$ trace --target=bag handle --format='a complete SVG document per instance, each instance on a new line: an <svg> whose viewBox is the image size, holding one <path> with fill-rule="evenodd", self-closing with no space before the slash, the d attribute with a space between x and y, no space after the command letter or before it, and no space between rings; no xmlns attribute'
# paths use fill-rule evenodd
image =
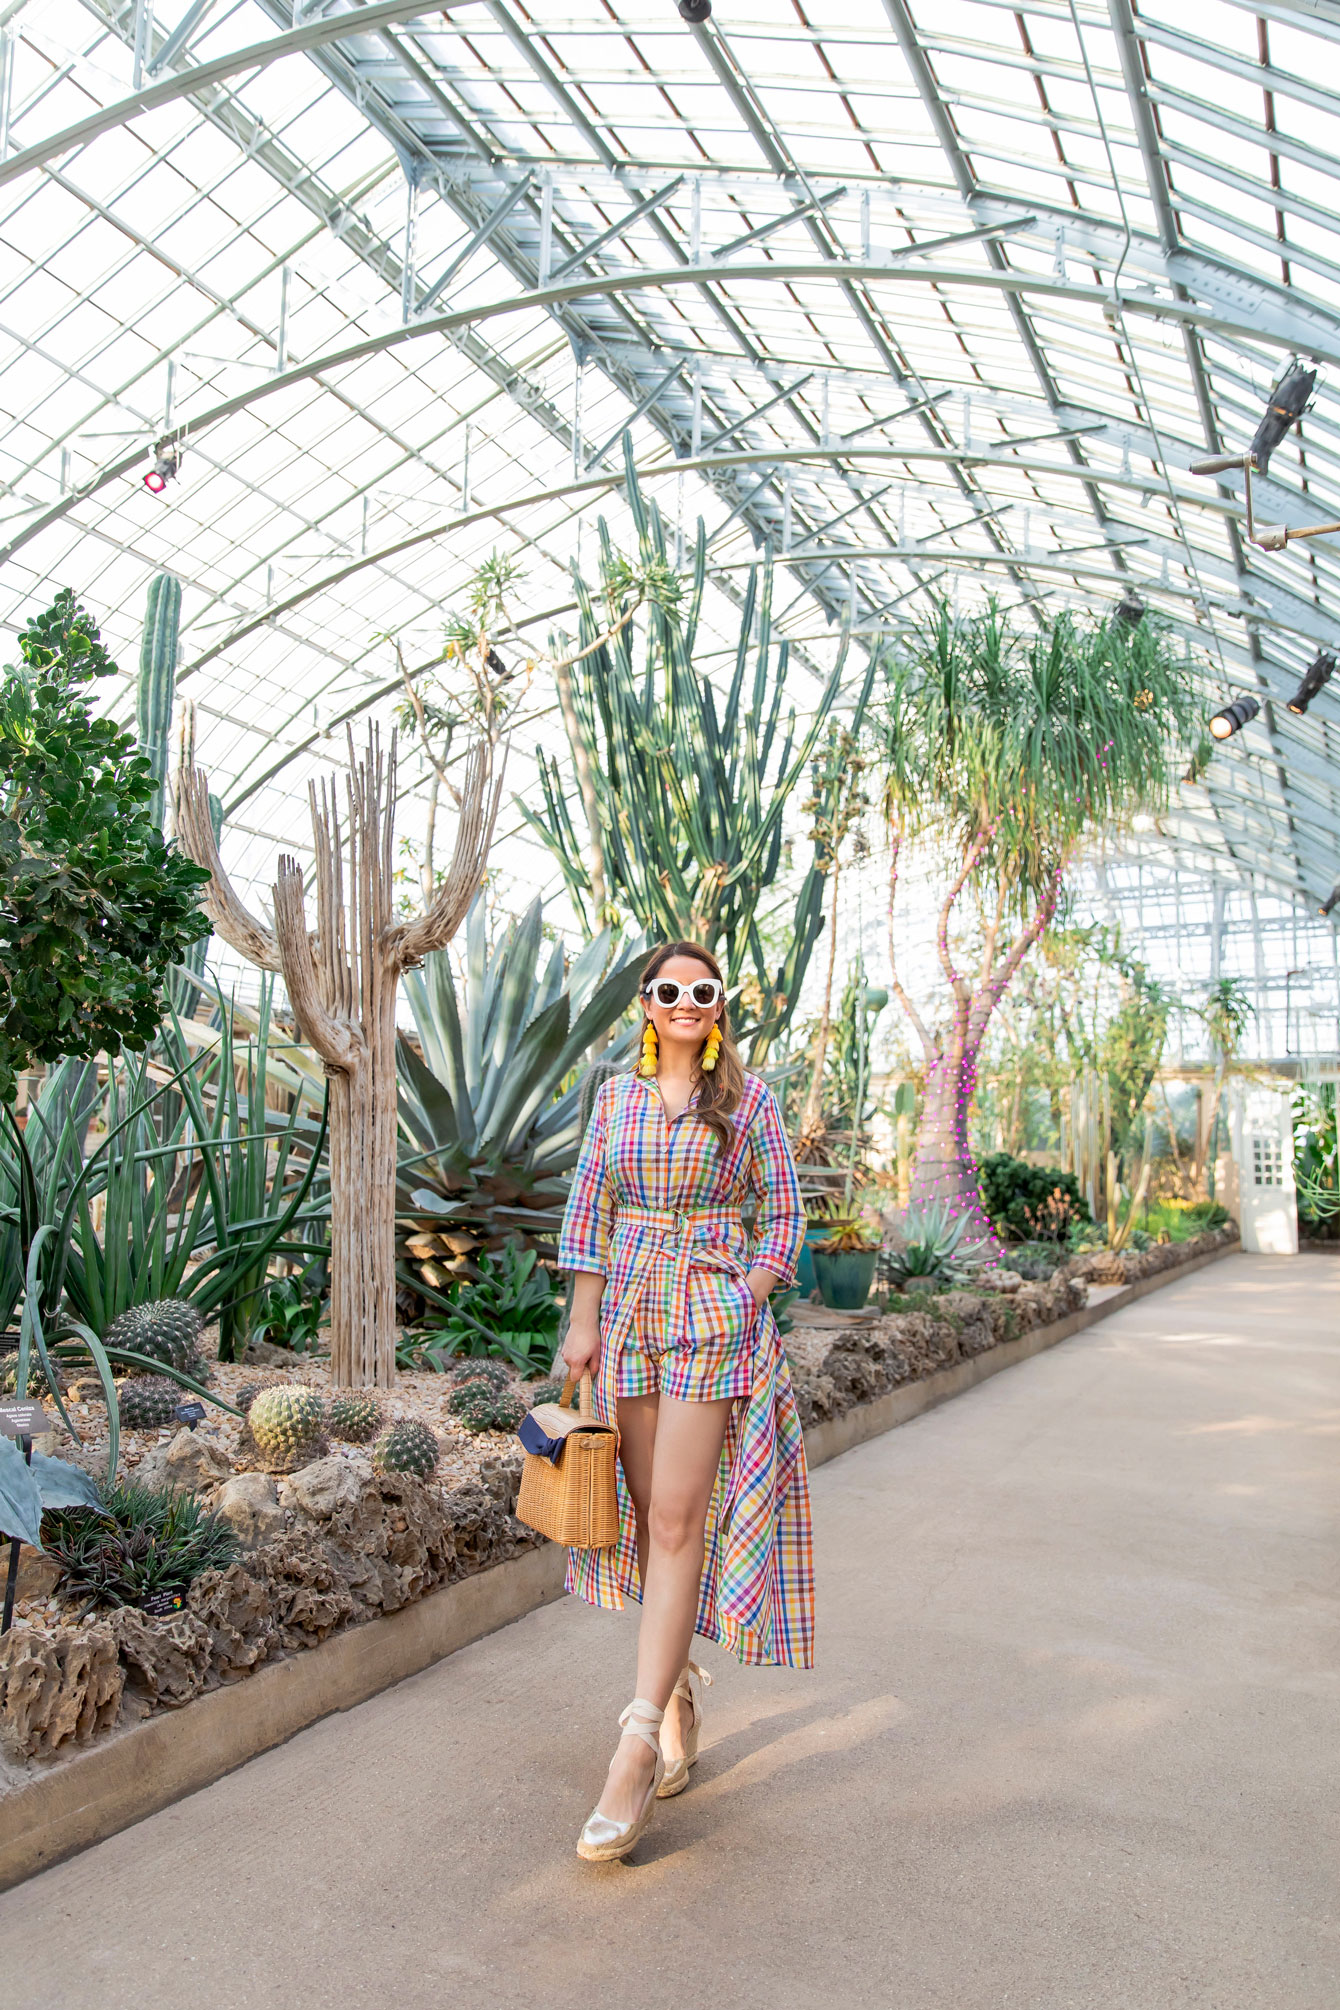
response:
<svg viewBox="0 0 1340 2010"><path fill-rule="evenodd" d="M582 1418L595 1420L592 1379L589 1370L582 1373L580 1380L579 1413ZM560 1406L565 1409L569 1407L574 1388L577 1384L577 1378L569 1370L566 1374L562 1395L560 1399Z"/></svg>

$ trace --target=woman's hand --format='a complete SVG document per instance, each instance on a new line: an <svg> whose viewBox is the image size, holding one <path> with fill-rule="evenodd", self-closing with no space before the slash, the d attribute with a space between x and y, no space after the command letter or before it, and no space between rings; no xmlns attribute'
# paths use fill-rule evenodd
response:
<svg viewBox="0 0 1340 2010"><path fill-rule="evenodd" d="M774 1289L779 1281L774 1273L762 1267L752 1267L744 1281L759 1308L763 1305Z"/></svg>
<svg viewBox="0 0 1340 2010"><path fill-rule="evenodd" d="M594 1376L598 1373L601 1355L601 1344L598 1326L570 1324L561 1352L561 1357L566 1367L575 1378L589 1372Z"/></svg>

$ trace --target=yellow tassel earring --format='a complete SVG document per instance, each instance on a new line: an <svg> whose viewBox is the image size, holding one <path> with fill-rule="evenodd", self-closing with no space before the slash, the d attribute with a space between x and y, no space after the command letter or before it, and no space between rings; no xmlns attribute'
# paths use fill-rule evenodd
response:
<svg viewBox="0 0 1340 2010"><path fill-rule="evenodd" d="M658 1038L653 1024L649 1020L644 1023L641 1045L641 1056L638 1072L643 1079L656 1079L658 1063Z"/></svg>
<svg viewBox="0 0 1340 2010"><path fill-rule="evenodd" d="M701 1068L704 1073L714 1072L722 1045L722 1039L719 1024L714 1023L706 1040L701 1061Z"/></svg>

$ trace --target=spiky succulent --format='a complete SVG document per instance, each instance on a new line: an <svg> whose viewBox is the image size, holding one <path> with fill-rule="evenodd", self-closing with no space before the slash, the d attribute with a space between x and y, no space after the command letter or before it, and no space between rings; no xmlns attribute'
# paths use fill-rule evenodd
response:
<svg viewBox="0 0 1340 2010"><path fill-rule="evenodd" d="M251 1403L247 1413L247 1422L260 1457L273 1470L294 1470L319 1456L325 1447L325 1407L318 1392L300 1385L282 1385L262 1390Z"/></svg>
<svg viewBox="0 0 1340 2010"><path fill-rule="evenodd" d="M449 1380L455 1385L459 1385L481 1382L498 1389L507 1386L511 1378L506 1364L498 1358L464 1358L450 1371Z"/></svg>
<svg viewBox="0 0 1340 2010"><path fill-rule="evenodd" d="M526 1384L521 1392L528 1407L533 1409L541 1404L560 1402L565 1384L561 1379L548 1379L535 1384Z"/></svg>
<svg viewBox="0 0 1340 2010"><path fill-rule="evenodd" d="M364 1391L345 1391L336 1395L330 1402L327 1413L327 1425L332 1436L345 1442L365 1443L377 1436L382 1424L382 1407L374 1394Z"/></svg>
<svg viewBox="0 0 1340 2010"><path fill-rule="evenodd" d="M514 1388L495 1388L486 1383L476 1382L464 1385L453 1393L448 1403L452 1413L463 1428L472 1432L497 1431L515 1431L527 1413L528 1403Z"/></svg>
<svg viewBox="0 0 1340 2010"><path fill-rule="evenodd" d="M118 1407L121 1424L127 1428L141 1430L156 1429L171 1423L183 1393L179 1385L165 1377L145 1376L127 1380L120 1385L118 1392Z"/></svg>
<svg viewBox="0 0 1340 2010"><path fill-rule="evenodd" d="M424 1479L435 1470L439 1457L439 1446L435 1435L428 1425L417 1419L401 1419L391 1425L378 1439L373 1452L373 1468L380 1473L409 1473Z"/></svg>
<svg viewBox="0 0 1340 2010"><path fill-rule="evenodd" d="M110 1323L102 1337L108 1346L123 1348L151 1357L177 1372L196 1376L204 1365L198 1348L204 1323L197 1308L187 1300L164 1299L129 1307Z"/></svg>
<svg viewBox="0 0 1340 2010"><path fill-rule="evenodd" d="M270 1388L287 1385L277 1380L268 1380L243 1385L234 1394L233 1401L244 1417L248 1417L251 1406L258 1396Z"/></svg>

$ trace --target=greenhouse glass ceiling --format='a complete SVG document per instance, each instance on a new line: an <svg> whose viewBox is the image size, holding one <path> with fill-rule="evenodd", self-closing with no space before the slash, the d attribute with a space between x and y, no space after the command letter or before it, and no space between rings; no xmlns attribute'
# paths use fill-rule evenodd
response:
<svg viewBox="0 0 1340 2010"><path fill-rule="evenodd" d="M1300 717L1284 704L1318 650L1340 645L1340 538L1261 551L1246 540L1241 472L1194 477L1191 461L1247 448L1273 384L1294 357L1319 368L1315 403L1256 483L1257 516L1302 529L1340 516L1340 124L1338 0L1133 0L1013 6L986 0L722 0L707 25L686 24L670 0L608 0L531 12L518 0L327 7L319 0L8 0L0 31L0 620L10 630L63 584L75 586L130 669L151 574L169 568L184 582L180 695L196 700L198 747L227 810L227 857L242 884L268 882L276 839L301 849L308 778L342 761L342 721L389 710L397 688L396 646L411 669L438 651L443 613L491 550L519 554L537 634L571 610L570 565L601 511L625 538L621 438L627 427L646 491L677 528L705 521L722 636L745 568L768 548L802 671L824 669L843 621L869 646L941 592L999 596L1031 612L1108 608L1133 592L1183 634L1217 704L1250 693L1261 707L1155 833L1157 856L1316 906L1340 876L1339 679ZM517 789L554 724L537 684L510 770ZM181 450L181 474L155 497L142 482L160 439ZM424 777L406 760L407 827Z"/></svg>

